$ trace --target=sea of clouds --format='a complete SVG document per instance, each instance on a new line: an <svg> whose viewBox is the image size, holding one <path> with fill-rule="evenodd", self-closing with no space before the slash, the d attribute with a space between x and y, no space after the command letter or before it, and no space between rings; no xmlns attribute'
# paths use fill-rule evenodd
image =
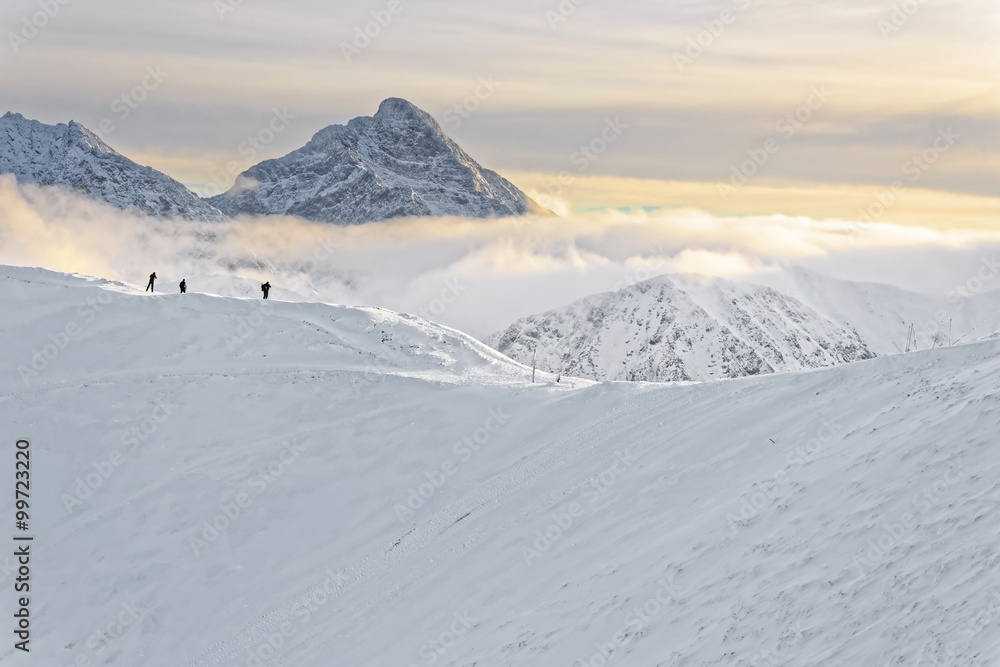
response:
<svg viewBox="0 0 1000 667"><path fill-rule="evenodd" d="M263 280L273 285L272 298L373 306L418 314L482 338L521 317L667 273L695 273L753 282L791 266L802 266L844 279L887 283L916 291L944 294L967 281L970 268L1000 252L1000 233L977 230L938 231L921 228L780 216L718 218L697 210L646 212L612 210L553 218L481 220L447 219L403 219L358 226L339 226L280 216L246 217L219 224L134 216L59 188L18 184L10 175L0 177L0 264L33 266L118 280L142 289L150 272L157 271L160 291L175 292L178 281L186 278L189 291L258 298Z"/></svg>

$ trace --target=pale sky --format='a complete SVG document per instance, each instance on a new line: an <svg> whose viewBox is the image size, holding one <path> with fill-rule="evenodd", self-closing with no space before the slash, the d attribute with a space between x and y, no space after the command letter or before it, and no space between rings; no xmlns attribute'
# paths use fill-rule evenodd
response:
<svg viewBox="0 0 1000 667"><path fill-rule="evenodd" d="M404 97L432 114L473 157L564 213L606 207L695 207L717 215L794 215L855 220L867 209L876 219L941 228L1000 226L1000 7L996 1L727 0L723 1L575 0L444 1L176 0L166 3L95 0L5 0L0 5L0 113L9 109L50 124L75 120L102 134L109 145L138 162L158 168L203 194L215 194L230 162L240 170L298 148L322 127L372 113L385 97ZM240 145L270 124L276 110L294 117L258 151ZM345 57L344 49L366 25L376 35ZM600 153L588 158L579 150L592 142ZM555 175L565 171L573 177L560 186ZM465 119L454 112L466 100Z"/></svg>

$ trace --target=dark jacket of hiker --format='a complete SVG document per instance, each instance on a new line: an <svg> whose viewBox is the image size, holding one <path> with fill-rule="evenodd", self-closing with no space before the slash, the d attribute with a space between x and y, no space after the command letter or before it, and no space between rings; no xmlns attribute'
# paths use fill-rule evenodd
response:
<svg viewBox="0 0 1000 667"><path fill-rule="evenodd" d="M269 293L269 291L271 287L268 281L267 283L262 284L261 287L263 294L263 299L268 299Z"/></svg>
<svg viewBox="0 0 1000 667"><path fill-rule="evenodd" d="M182 279L182 280L179 285L180 291L180 293L186 293L186 279Z"/></svg>
<svg viewBox="0 0 1000 667"><path fill-rule="evenodd" d="M157 278L156 274L154 271L149 277L149 282L147 286L146 291L155 291L154 286L154 282Z"/></svg>

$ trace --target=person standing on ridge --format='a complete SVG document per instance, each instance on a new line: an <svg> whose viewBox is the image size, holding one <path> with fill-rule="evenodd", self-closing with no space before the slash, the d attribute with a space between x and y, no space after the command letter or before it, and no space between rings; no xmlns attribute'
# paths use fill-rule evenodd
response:
<svg viewBox="0 0 1000 667"><path fill-rule="evenodd" d="M263 294L263 299L268 299L269 293L269 291L271 287L269 282L265 282L265 283L261 285L261 287Z"/></svg>
<svg viewBox="0 0 1000 667"><path fill-rule="evenodd" d="M180 291L182 294L186 293L186 279L182 279L182 280L179 285Z"/></svg>
<svg viewBox="0 0 1000 667"><path fill-rule="evenodd" d="M147 291L155 292L154 286L154 282L157 278L156 274L154 271L149 277L149 282L146 288L146 292Z"/></svg>

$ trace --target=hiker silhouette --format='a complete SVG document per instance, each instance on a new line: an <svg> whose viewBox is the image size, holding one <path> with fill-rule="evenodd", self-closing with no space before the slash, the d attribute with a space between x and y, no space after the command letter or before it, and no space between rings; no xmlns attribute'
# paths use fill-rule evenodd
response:
<svg viewBox="0 0 1000 667"><path fill-rule="evenodd" d="M149 281L145 291L155 292L154 283L157 278L155 271L149 277Z"/></svg>
<svg viewBox="0 0 1000 667"><path fill-rule="evenodd" d="M269 295L269 291L271 287L269 282L266 282L260 286L263 293L263 299L268 299Z"/></svg>

